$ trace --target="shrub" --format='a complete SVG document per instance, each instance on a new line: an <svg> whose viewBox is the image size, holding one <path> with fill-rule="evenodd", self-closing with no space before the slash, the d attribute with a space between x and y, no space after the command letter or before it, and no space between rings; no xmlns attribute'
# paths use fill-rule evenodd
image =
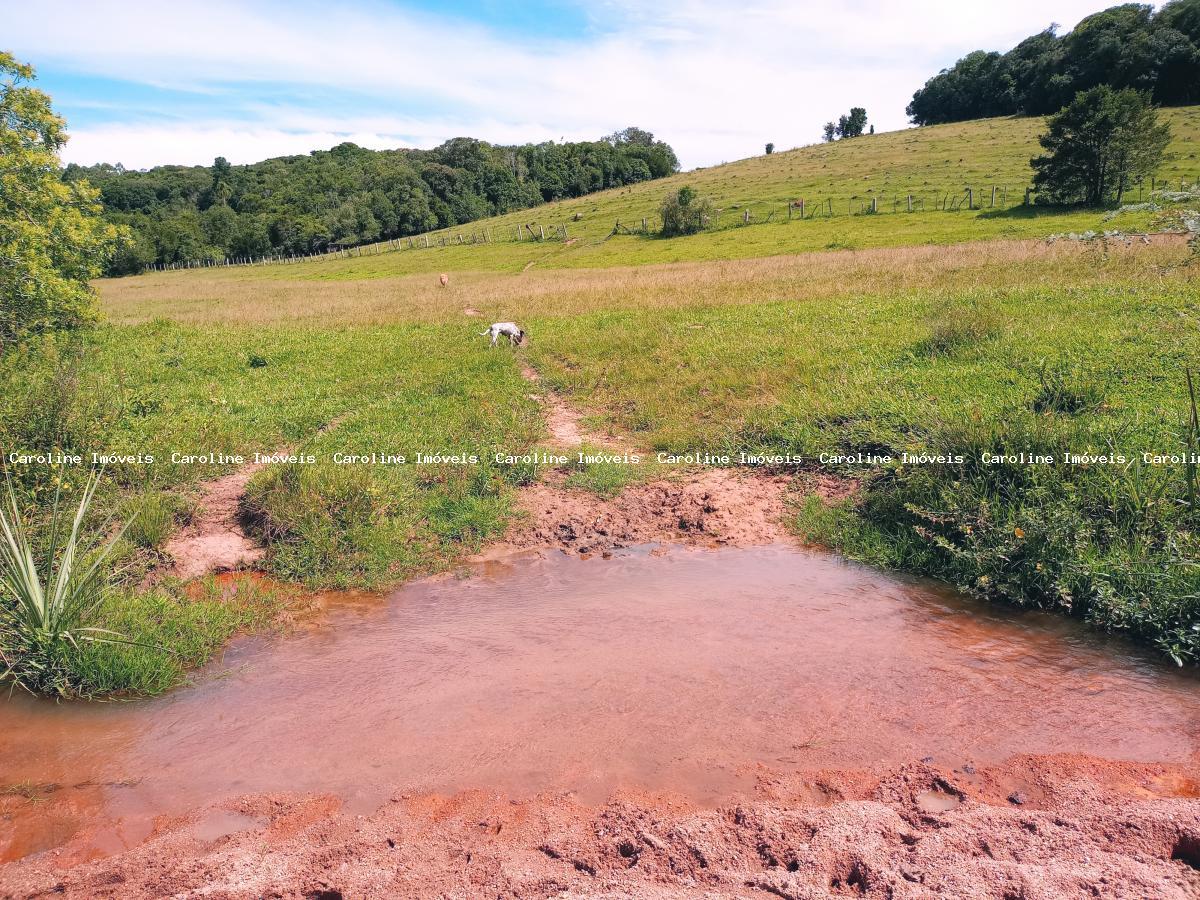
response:
<svg viewBox="0 0 1200 900"><path fill-rule="evenodd" d="M686 235L696 233L710 226L713 209L711 202L706 198L699 197L691 187L684 186L675 193L667 196L659 210L663 222L662 231L663 236Z"/></svg>
<svg viewBox="0 0 1200 900"><path fill-rule="evenodd" d="M920 444L941 454L961 456L962 462L878 469L866 482L856 502L835 509L804 509L799 523L808 535L833 544L854 557L943 579L986 599L1020 606L1052 609L1082 618L1095 627L1143 640L1179 664L1200 662L1200 569L1194 561L1200 549L1196 504L1188 473L1143 464L1135 456L1128 465L1081 466L980 461L983 450L1001 457L1042 453L1060 461L1066 451L1079 449L1095 436L1073 420L1038 417L1015 410L1005 422L940 424L921 435ZM1183 444L1188 451L1196 445L1194 426Z"/></svg>
<svg viewBox="0 0 1200 900"><path fill-rule="evenodd" d="M7 482L7 505L0 512L0 582L4 595L0 600L0 681L11 680L28 691L68 697L82 688L70 662L86 643L126 643L124 636L94 624L98 608L105 601L108 584L106 564L125 529L98 546L83 534L83 524L100 478L95 473L88 479L69 529L64 530L59 494L54 497L45 561L39 566L32 540L24 524L11 483Z"/></svg>

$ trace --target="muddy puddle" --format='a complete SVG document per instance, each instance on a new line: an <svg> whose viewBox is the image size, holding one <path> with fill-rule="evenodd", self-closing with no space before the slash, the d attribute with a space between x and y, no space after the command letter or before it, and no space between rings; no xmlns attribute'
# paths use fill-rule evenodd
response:
<svg viewBox="0 0 1200 900"><path fill-rule="evenodd" d="M516 795L567 789L596 800L625 785L680 793L704 803L750 788L755 769L858 767L932 757L940 766L997 761L1016 753L1072 752L1137 761L1187 761L1200 749L1200 692L1194 679L1058 618L983 607L937 585L893 577L816 552L778 547L710 551L637 549L585 560L558 553L485 564L470 577L437 579L407 586L386 599L360 599L330 606L324 624L282 637L240 640L190 686L146 703L54 704L15 694L0 706L0 860L71 843L86 856L109 854L146 838L157 815L178 814L218 798L262 791L333 792L352 810L371 811L395 792L492 788ZM195 823L205 840L255 825L221 813Z"/></svg>

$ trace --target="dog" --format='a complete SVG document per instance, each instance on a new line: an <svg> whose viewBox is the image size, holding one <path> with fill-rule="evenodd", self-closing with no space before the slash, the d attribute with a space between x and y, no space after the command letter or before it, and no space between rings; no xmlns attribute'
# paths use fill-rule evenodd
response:
<svg viewBox="0 0 1200 900"><path fill-rule="evenodd" d="M449 277L447 273L443 273L439 275L439 279L440 285L444 288L448 286L449 281Z"/></svg>
<svg viewBox="0 0 1200 900"><path fill-rule="evenodd" d="M503 336L508 338L511 346L519 346L524 343L526 333L513 322L500 322L492 324L485 332L480 333L480 336L490 336L490 347L495 347L499 338Z"/></svg>

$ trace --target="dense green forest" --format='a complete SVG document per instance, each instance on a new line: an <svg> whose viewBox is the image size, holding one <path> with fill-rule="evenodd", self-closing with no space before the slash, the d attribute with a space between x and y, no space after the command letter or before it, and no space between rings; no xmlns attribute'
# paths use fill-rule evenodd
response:
<svg viewBox="0 0 1200 900"><path fill-rule="evenodd" d="M975 51L932 78L915 93L907 111L914 124L925 125L1005 115L1038 115L1052 113L1071 101L1078 92L1102 85L1147 91L1158 104L1179 105L1200 102L1200 0L1170 0L1156 14L1151 5L1133 3L1116 6L1083 19L1070 33L1059 36L1055 26L1025 39L1007 53Z"/></svg>
<svg viewBox="0 0 1200 900"><path fill-rule="evenodd" d="M432 150L408 149L373 151L348 142L328 150L234 167L220 157L210 167L161 166L145 171L129 171L119 165L67 166L62 177L69 182L85 179L98 188L107 219L131 227L132 237L123 242L110 267L109 275L135 274L153 264L282 253L305 254L447 227L547 202L670 175L680 167L673 149L649 132L631 127L598 141L499 146L468 138L455 138Z"/></svg>

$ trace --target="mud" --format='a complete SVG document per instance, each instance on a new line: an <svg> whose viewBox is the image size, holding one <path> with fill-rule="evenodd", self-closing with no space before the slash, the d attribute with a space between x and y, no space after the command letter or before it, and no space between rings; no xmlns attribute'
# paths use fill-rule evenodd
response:
<svg viewBox="0 0 1200 900"><path fill-rule="evenodd" d="M566 488L561 472L522 492L523 521L464 576L408 584L389 598L359 594L325 603L326 625L280 640L241 640L193 686L150 704L66 708L15 697L0 707L0 861L0 897L646 897L927 898L1200 897L1200 695L1194 680L1056 618L981 607L944 588L890 576L791 546L784 521L789 503L806 493L841 499L856 487L838 479L708 469L630 487L611 500ZM206 485L202 513L172 550L181 574L250 565L258 548L238 541L237 508L251 469ZM575 412L550 393L540 395L557 445L622 448L620 435L588 433Z"/></svg>
<svg viewBox="0 0 1200 900"><path fill-rule="evenodd" d="M474 560L498 558L526 550L552 548L585 555L653 542L713 548L759 546L793 540L785 521L788 505L814 493L830 501L849 497L858 487L854 480L815 472L784 475L745 469L686 469L650 483L632 484L614 498L565 487L566 474L558 470L522 490L519 506L523 517L507 531L503 541L492 545ZM572 449L585 445L621 453L637 451L625 437L614 432L598 433L584 429L581 413L550 390L532 396L541 402L552 441L558 447ZM522 363L521 375L534 385L541 381L538 372Z"/></svg>
<svg viewBox="0 0 1200 900"><path fill-rule="evenodd" d="M968 773L917 763L884 769L785 775L762 771L752 794L711 809L665 795L624 792L597 806L583 805L570 795L546 794L519 801L479 790L446 796L399 794L370 815L354 815L331 796L253 795L159 823L151 840L127 853L62 871L52 854L0 869L0 896L300 898L403 897L490 897L933 898L1059 900L1063 898L1186 898L1200 896L1200 801L1195 799L1195 770L1067 757L1024 757ZM928 812L918 798L931 791L953 794L959 801L951 810ZM1011 784L1021 784L1038 800L1016 805L1004 796Z"/></svg>
<svg viewBox="0 0 1200 900"><path fill-rule="evenodd" d="M613 499L566 487L561 472L524 489L518 502L524 517L507 531L504 541L490 547L478 558L494 558L525 550L547 547L585 555L654 542L706 548L758 546L794 540L785 522L788 506L813 493L832 501L848 496L857 488L852 480L806 472L799 477L714 468L685 473L649 483L630 485Z"/></svg>

